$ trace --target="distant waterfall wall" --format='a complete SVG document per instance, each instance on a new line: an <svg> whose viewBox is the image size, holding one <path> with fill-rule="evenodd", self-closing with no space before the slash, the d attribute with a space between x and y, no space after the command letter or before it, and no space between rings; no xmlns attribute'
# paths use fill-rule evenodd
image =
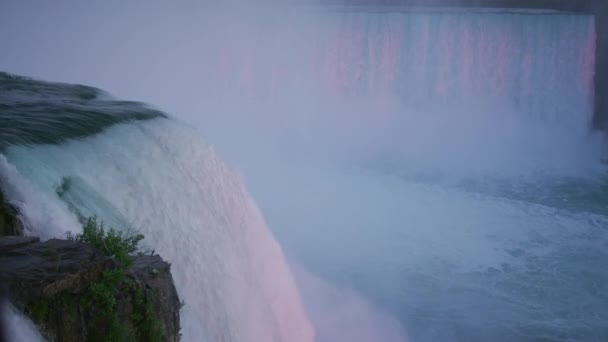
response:
<svg viewBox="0 0 608 342"><path fill-rule="evenodd" d="M588 129L593 113L595 50L596 33L593 16L584 15L498 11L423 10L396 12L365 8L336 8L329 11L289 15L279 19L254 24L246 35L214 42L217 53L210 57L207 75L216 79L214 91L223 94L237 93L257 99L294 97L293 93L318 93L334 98L391 97L408 106L420 108L452 106L468 109L483 106L509 108L511 112L545 122L560 123L572 128Z"/></svg>

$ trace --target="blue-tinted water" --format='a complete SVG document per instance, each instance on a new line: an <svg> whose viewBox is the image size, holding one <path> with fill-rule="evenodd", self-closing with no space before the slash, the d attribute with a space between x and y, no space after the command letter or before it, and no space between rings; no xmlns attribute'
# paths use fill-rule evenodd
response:
<svg viewBox="0 0 608 342"><path fill-rule="evenodd" d="M594 30L592 19L584 16L446 12L403 13L351 11L328 14L319 19L322 35L310 28L302 45L312 50L319 75L312 77L331 98L311 107L295 128L288 126L289 139L279 137L282 162L271 167L242 162L253 192L287 253L339 286L354 289L399 319L411 341L601 341L608 338L608 298L603 294L608 287L608 274L602 266L608 261L608 198L606 165L600 161L606 150L600 135L589 129ZM246 66L257 77L266 71L264 64L235 64Z"/></svg>
<svg viewBox="0 0 608 342"><path fill-rule="evenodd" d="M595 35L592 17L565 14L443 11L410 12L316 9L236 11L232 8L213 11L134 11L115 11L110 24L97 31L81 42L91 56L120 56L94 59L103 76L91 71L92 59L82 59L73 48L48 46L44 61L52 64L66 60L90 84L104 83L109 91L145 99L169 109L199 128L240 171L295 270L298 266L327 280L338 292L351 289L371 304L368 311L348 301L332 301L330 305L310 305L317 299L334 296L317 296L304 279L299 284L320 341L400 341L399 334L380 339L378 333L398 320L411 341L602 341L608 339L608 273L603 266L608 262L608 202L603 135L590 129ZM35 36L42 42L51 41L52 32L40 31ZM357 316L355 323L333 325L338 318ZM139 26L129 38L121 34L131 29L136 16ZM77 24L52 22L73 33ZM44 76L61 78L62 72L49 69ZM7 65L20 65L8 55L0 58ZM96 13L86 13L81 18L98 18ZM19 44L8 44L12 51L19 51ZM346 338L340 332L357 331Z"/></svg>

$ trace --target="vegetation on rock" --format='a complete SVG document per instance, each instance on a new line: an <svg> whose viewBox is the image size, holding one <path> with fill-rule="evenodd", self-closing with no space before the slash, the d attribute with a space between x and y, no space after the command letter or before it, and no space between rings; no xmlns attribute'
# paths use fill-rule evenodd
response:
<svg viewBox="0 0 608 342"><path fill-rule="evenodd" d="M84 226L81 234L68 234L68 239L54 239L43 241L36 237L16 236L0 237L0 283L4 283L8 298L16 307L23 310L40 328L42 334L50 341L65 342L100 341L179 341L179 320L180 302L170 271L170 265L157 254L138 252L138 245L144 236L104 228L103 223L92 217Z"/></svg>
<svg viewBox="0 0 608 342"><path fill-rule="evenodd" d="M129 325L120 319L117 309L118 297L123 293L127 293L132 299L132 312L130 316L131 324L135 329L134 334L138 341L165 341L165 334L161 322L154 314L150 298L146 298L143 290L136 287L132 279L128 277L128 273L134 262L134 256L138 251L138 243L144 239L144 235L125 233L112 228L106 231L102 222L98 222L97 217L90 217L84 226L81 234L75 235L69 232L67 236L68 240L90 244L119 262L119 267L103 272L101 279L91 285L83 299L85 306L97 313L96 319L98 326L107 326L108 330L96 332L95 336L91 336L93 341L132 341L133 337L129 330Z"/></svg>
<svg viewBox="0 0 608 342"><path fill-rule="evenodd" d="M140 234L131 234L118 231L113 228L106 231L102 222L98 222L97 217L90 217L87 221L83 228L83 233L75 235L70 232L67 233L67 239L90 244L97 248L105 254L112 257L123 264L127 268L133 266L133 256L138 250L138 243L145 238Z"/></svg>

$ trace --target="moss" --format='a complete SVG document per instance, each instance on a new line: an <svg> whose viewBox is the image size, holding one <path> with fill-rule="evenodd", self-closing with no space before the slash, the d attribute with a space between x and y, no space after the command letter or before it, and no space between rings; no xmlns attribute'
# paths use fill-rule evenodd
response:
<svg viewBox="0 0 608 342"><path fill-rule="evenodd" d="M26 310L34 321L41 324L46 324L50 318L50 308L56 308L60 312L68 314L69 318L73 321L77 319L79 302L76 298L76 295L65 293L63 293L51 298L43 298L29 304L26 308Z"/></svg>
<svg viewBox="0 0 608 342"><path fill-rule="evenodd" d="M146 301L146 295L142 289L136 289L133 298L133 312L131 316L131 319L135 327L137 340L142 341L160 342L165 340L165 332L161 322L154 314L154 310L152 304L154 298L149 298ZM154 293L153 297L158 296L158 293Z"/></svg>
<svg viewBox="0 0 608 342"><path fill-rule="evenodd" d="M103 336L92 337L93 341L131 341L127 322L120 321L116 308L117 302L117 294L122 293L129 293L131 296L132 311L129 319L135 331L135 336L137 341L164 341L166 335L161 321L157 318L152 304L157 293L147 298L144 290L135 286L121 269L106 271L101 280L90 287L86 297L86 307L98 310L96 320L96 325L101 326L106 326L109 328L103 332Z"/></svg>
<svg viewBox="0 0 608 342"><path fill-rule="evenodd" d="M69 320L75 322L78 318L78 301L74 295L66 294L59 295L56 300L56 303L59 307L62 312L67 314Z"/></svg>
<svg viewBox="0 0 608 342"><path fill-rule="evenodd" d="M48 319L49 313L49 304L48 300L44 299L39 300L34 302L29 305L26 310L30 315L34 321L39 322L44 322Z"/></svg>

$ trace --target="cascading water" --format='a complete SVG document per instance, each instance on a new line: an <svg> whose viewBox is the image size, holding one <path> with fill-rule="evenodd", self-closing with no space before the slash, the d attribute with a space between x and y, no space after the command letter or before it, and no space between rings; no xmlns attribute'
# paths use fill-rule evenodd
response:
<svg viewBox="0 0 608 342"><path fill-rule="evenodd" d="M158 115L145 121L134 121L137 116L122 124L123 116L112 117L114 125L95 135L84 137L87 127L98 129L104 116L96 113L110 114L111 101L97 97L96 93L83 98L77 87L26 80L3 75L3 100L1 106L3 156L0 156L0 179L7 196L20 210L28 230L44 237L61 237L67 230L80 231L78 218L95 215L117 227L138 229L145 235L150 249L154 249L170 262L179 294L186 303L182 316L182 332L184 341L314 341L314 333L301 306L299 294L279 247L267 230L264 220L245 189L238 175L227 167L211 146L202 142L196 131ZM15 120L26 121L24 126L15 126L21 133L13 135L10 124ZM57 137L54 144L23 145L22 141L53 141L52 137ZM79 109L71 112L71 119L58 120L57 116L68 113L67 107ZM149 109L131 104L130 112L147 113ZM71 135L79 138L66 141Z"/></svg>
<svg viewBox="0 0 608 342"><path fill-rule="evenodd" d="M199 127L241 170L269 225L292 260L340 288L355 289L347 295L311 280L307 272L294 272L318 341L402 341L401 323L412 341L601 341L608 340L607 255L608 225L606 165L599 161L607 153L599 133L590 131L595 35L593 18L565 13L444 9L405 11L389 7L190 8L186 11L163 5L117 5L106 18L95 9L79 9L79 15L62 16L55 3L39 15L21 10L21 16L0 16L0 33L28 18L69 33L80 45L58 44L53 29L27 31L27 40L45 47L32 53L18 43L5 45L12 54L0 55L0 66L46 78L97 84L127 98L141 98L169 109ZM3 175L11 178L13 199L32 206L20 206L30 221L64 229L75 219L68 208L84 216L101 210L106 220L143 227L151 245L164 255L181 259L186 249L172 250L171 241L203 254L212 275L224 269L248 279L257 279L240 258L254 253L227 247L241 240L233 225L205 222L239 222L240 213L261 222L248 199L240 195L236 212L229 197L197 198L186 184L205 184L200 192L223 189L243 192L234 177L207 184L203 175L216 175L210 147L193 143L195 134L164 118L115 125L95 136L58 145L7 148ZM176 276L181 288L220 303L220 309L204 307L195 313L208 318L207 333L217 337L223 331L235 338L300 324L274 320L274 310L258 320L243 320L268 292L263 286L224 279L201 279L218 287L209 293L186 272ZM211 249L195 248L186 237L199 237L198 243L216 239ZM383 309L383 313L362 303L355 291ZM203 228L186 236L182 230L195 225ZM235 287L228 293L221 292L225 280ZM254 298L243 298L251 285L256 289ZM67 64L69 68L38 67ZM213 229L228 226L222 234Z"/></svg>
<svg viewBox="0 0 608 342"><path fill-rule="evenodd" d="M564 14L545 14L472 11L375 11L338 8L293 14L258 25L237 39L212 40L213 50L205 59L210 67L204 74L220 82L213 90L218 94L234 93L235 83L243 94L257 98L287 96L316 88L344 98L395 95L401 103L424 109L431 106L443 108L447 104L462 105L472 100L477 105L509 105L517 114L537 118L546 123L558 121L574 129L588 122L591 109L590 104L593 94L593 79L595 35L593 17ZM298 61L298 69L292 64L290 60ZM579 117L582 112L586 119Z"/></svg>
<svg viewBox="0 0 608 342"><path fill-rule="evenodd" d="M2 323L4 327L8 327L6 332L8 336L3 336L9 341L43 342L44 340L38 331L34 323L17 310L9 303L2 303L2 317L4 321Z"/></svg>
<svg viewBox="0 0 608 342"><path fill-rule="evenodd" d="M412 341L469 341L604 340L608 335L608 302L599 290L606 287L608 276L601 265L607 261L606 165L599 161L606 152L599 133L590 131L595 34L592 17L565 14L488 11L434 11L394 12L383 10L326 9L235 27L233 39L215 40L205 64L217 87L209 90L220 104L216 122L206 117L192 119L217 125L209 134L241 165L254 194L283 246L307 267L341 286L354 287L400 319ZM234 122L248 122L265 133L259 145L234 146L242 134L255 141L257 132L226 133L222 120L229 126ZM276 148L263 161L248 159L260 146ZM235 97L246 99L248 107L229 103Z"/></svg>
<svg viewBox="0 0 608 342"><path fill-rule="evenodd" d="M540 12L426 10L404 11L386 9L316 8L257 15L241 20L242 16L229 11L195 19L205 20L209 27L222 27L221 33L211 29L197 33L206 44L202 54L197 48L184 47L184 51L205 81L195 85L187 84L184 99L200 95L205 101L189 101L202 108L205 115L190 116L213 141L226 150L239 149L236 154L244 154L235 136L267 144L260 150L278 149L283 158L326 157L331 164L337 160L358 163L365 159L376 168L393 167L389 172L419 176L440 174L449 177L525 177L538 172L579 173L581 167L592 168L599 146L589 132L592 115L595 44L594 19L589 16ZM180 104L165 101L158 99L166 106L181 108Z"/></svg>

